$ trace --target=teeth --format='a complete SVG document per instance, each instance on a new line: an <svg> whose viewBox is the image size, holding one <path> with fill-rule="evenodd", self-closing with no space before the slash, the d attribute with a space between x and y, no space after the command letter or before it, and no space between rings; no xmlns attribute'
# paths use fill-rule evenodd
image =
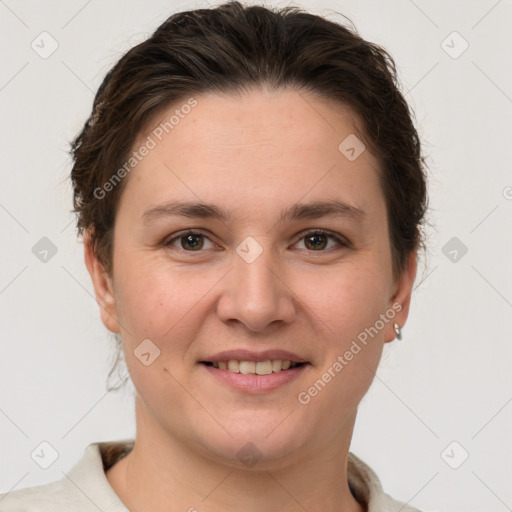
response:
<svg viewBox="0 0 512 512"><path fill-rule="evenodd" d="M272 361L272 370L273 372L277 372L281 371L282 367L282 360L276 360Z"/></svg>
<svg viewBox="0 0 512 512"><path fill-rule="evenodd" d="M231 371L235 373L248 374L267 375L298 366L297 363L293 363L289 360L270 360L258 362L248 361L228 360L230 361L221 361L212 363L215 368Z"/></svg>
<svg viewBox="0 0 512 512"><path fill-rule="evenodd" d="M255 373L259 375L267 375L272 373L273 371L272 366L272 362L269 360L261 362L257 362L255 368Z"/></svg>
<svg viewBox="0 0 512 512"><path fill-rule="evenodd" d="M233 372L238 373L239 373L239 362L236 360L229 360L227 364L228 371L229 370Z"/></svg>
<svg viewBox="0 0 512 512"><path fill-rule="evenodd" d="M256 373L256 363L254 362L245 361L241 361L239 365L239 369L240 373L245 374L252 374Z"/></svg>

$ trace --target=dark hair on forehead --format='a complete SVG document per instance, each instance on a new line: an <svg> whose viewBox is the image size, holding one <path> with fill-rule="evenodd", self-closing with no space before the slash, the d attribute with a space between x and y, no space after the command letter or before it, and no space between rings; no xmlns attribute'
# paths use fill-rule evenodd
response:
<svg viewBox="0 0 512 512"><path fill-rule="evenodd" d="M238 2L230 2L214 8L193 10L174 14L164 21L148 39L129 50L106 75L95 97L91 115L70 147L74 163L71 173L78 233L90 231L95 252L107 271L112 271L112 242L116 210L128 175L99 198L98 191L129 158L136 138L151 120L170 105L203 93L239 94L258 86L276 90L289 87L315 93L323 98L349 106L357 115L364 141L380 163L379 179L386 202L394 275L398 276L407 266L408 256L423 243L421 227L427 207L426 181L420 143L411 112L400 89L393 60L384 49L361 38L353 29L294 7L271 9L261 6L244 6Z"/></svg>

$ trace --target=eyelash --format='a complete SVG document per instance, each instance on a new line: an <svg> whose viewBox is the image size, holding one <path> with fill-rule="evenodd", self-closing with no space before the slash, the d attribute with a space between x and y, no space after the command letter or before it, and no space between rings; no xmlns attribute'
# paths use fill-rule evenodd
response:
<svg viewBox="0 0 512 512"><path fill-rule="evenodd" d="M322 229L314 229L301 233L298 242L309 236L316 235L321 235L333 239L342 247L350 248L350 242L346 239L329 231ZM213 241L211 241L207 235L198 231L192 230L187 230L177 234L171 238L166 240L163 245L167 248L171 248L173 242L187 236L193 235L196 236L202 236L206 238L216 245ZM190 251L179 248L174 248L186 253L194 253L203 252L202 250L194 251ZM312 253L317 252L321 253L330 251L330 249L326 249L315 251L306 249L307 251Z"/></svg>

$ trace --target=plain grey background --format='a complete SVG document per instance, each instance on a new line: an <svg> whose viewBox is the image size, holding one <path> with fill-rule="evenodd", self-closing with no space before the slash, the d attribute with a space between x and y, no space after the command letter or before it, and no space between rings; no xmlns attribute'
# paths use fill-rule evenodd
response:
<svg viewBox="0 0 512 512"><path fill-rule="evenodd" d="M415 111L429 166L431 211L427 253L420 267L408 321L403 330L404 339L387 345L377 377L361 404L351 449L377 472L386 492L425 511L512 511L512 376L512 270L512 176L511 171L512 122L512 1L345 0L319 3L304 0L293 4L336 20L335 10L349 17L363 37L384 46L396 59L406 96ZM108 70L129 48L146 38L172 13L222 3L125 0L48 2L0 0L0 39L3 51L0 83L1 155L0 221L2 229L2 263L0 267L0 311L2 327L0 437L0 492L46 483L61 478L81 456L87 443L134 437L133 387L117 393L106 391L106 380L114 352L113 338L102 325L71 214L71 188L67 179L71 166L68 143L77 133L90 113L93 95ZM56 450L57 459L45 470L30 456L45 441ZM54 249L41 256L41 247ZM283 7L287 2L266 3Z"/></svg>

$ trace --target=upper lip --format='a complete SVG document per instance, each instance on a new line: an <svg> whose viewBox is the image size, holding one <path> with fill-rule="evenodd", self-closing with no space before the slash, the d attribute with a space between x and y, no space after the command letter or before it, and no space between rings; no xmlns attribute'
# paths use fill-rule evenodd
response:
<svg viewBox="0 0 512 512"><path fill-rule="evenodd" d="M307 363L308 361L293 353L288 351L276 349L271 349L259 352L243 349L237 350L229 350L220 352L202 359L201 362L214 362L234 360L261 362L269 360L289 360L292 362L300 363L302 362Z"/></svg>

